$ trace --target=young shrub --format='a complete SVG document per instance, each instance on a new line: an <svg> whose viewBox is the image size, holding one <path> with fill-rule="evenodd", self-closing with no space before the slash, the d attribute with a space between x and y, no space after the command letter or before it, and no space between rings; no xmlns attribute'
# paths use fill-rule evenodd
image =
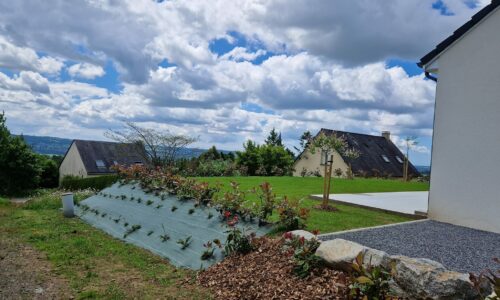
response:
<svg viewBox="0 0 500 300"><path fill-rule="evenodd" d="M278 204L277 208L279 216L278 227L288 231L292 231L297 229L301 229L305 227L305 223L309 215L309 210L300 206L299 201L295 200L288 200L286 195L283 200Z"/></svg>
<svg viewBox="0 0 500 300"><path fill-rule="evenodd" d="M196 205L207 205L213 200L215 193L216 193L220 190L220 186L218 183L215 187L211 187L207 182L196 183L192 188L193 188L193 193Z"/></svg>
<svg viewBox="0 0 500 300"><path fill-rule="evenodd" d="M223 197L215 199L216 208L219 212L219 213L223 214L228 211L232 214L239 213L245 200L245 193L240 190L239 184L235 182L230 182L231 190L224 193Z"/></svg>
<svg viewBox="0 0 500 300"><path fill-rule="evenodd" d="M283 235L283 248L286 253L291 256L294 263L294 267L293 270L294 274L301 278L309 276L312 271L322 267L323 265L323 260L315 254L316 251L320 244L320 243L316 238L307 240L303 237L293 236L290 231Z"/></svg>
<svg viewBox="0 0 500 300"><path fill-rule="evenodd" d="M275 205L276 199L276 195L273 193L271 185L267 182L263 183L259 185L260 190L258 194L260 201L260 208L258 213L259 217L259 224L260 224L267 221L268 216L271 216Z"/></svg>
<svg viewBox="0 0 500 300"><path fill-rule="evenodd" d="M478 275L471 273L470 272L469 277L474 287L480 296L480 299L493 300L500 300L500 269L496 270L496 274L490 269L486 269ZM498 264L500 264L500 258L494 258L493 260ZM495 295L491 293L491 288L492 288Z"/></svg>
<svg viewBox="0 0 500 300"><path fill-rule="evenodd" d="M166 232L164 227L162 223L163 235L160 235L160 238L162 242L165 242L169 240L170 238L170 237Z"/></svg>
<svg viewBox="0 0 500 300"><path fill-rule="evenodd" d="M212 244L212 241L208 241L207 243L203 244L203 245L205 249L202 254L201 256L201 260L208 260L214 257L214 253L215 249Z"/></svg>
<svg viewBox="0 0 500 300"><path fill-rule="evenodd" d="M123 238L125 238L129 235L137 231L141 228L141 225L135 224L136 225L132 225L132 227L127 230L124 235Z"/></svg>
<svg viewBox="0 0 500 300"><path fill-rule="evenodd" d="M236 215L231 219L226 222L230 229L225 233L228 233L224 247L224 251L227 256L238 254L247 254L255 249L255 245L254 241L255 237L254 231L249 234L241 231L236 225L238 222L238 218Z"/></svg>
<svg viewBox="0 0 500 300"><path fill-rule="evenodd" d="M351 291L351 296L357 299L391 299L390 290L390 281L392 277L391 273L380 266L372 266L371 261L367 264L363 264L364 257L364 253L360 251L352 265L351 283L353 282L349 287Z"/></svg>
<svg viewBox="0 0 500 300"><path fill-rule="evenodd" d="M187 248L191 243L191 236L186 237L188 238L182 239L177 240L177 244L181 245L181 249L183 250Z"/></svg>

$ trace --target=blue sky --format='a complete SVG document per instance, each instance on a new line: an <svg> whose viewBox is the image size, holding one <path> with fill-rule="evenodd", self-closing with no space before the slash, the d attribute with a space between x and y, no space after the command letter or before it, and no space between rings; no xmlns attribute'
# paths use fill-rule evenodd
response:
<svg viewBox="0 0 500 300"><path fill-rule="evenodd" d="M198 137L197 147L208 147L214 144L221 149L238 150L247 138L261 142L272 128L279 130L290 148L298 144L298 138L305 129L313 132L327 128L378 135L385 130L391 131L394 142L401 147L406 136L417 136L419 142L410 155L415 164L428 165L430 160L435 83L425 79L415 62L485 5L488 1L458 0L428 0L318 1L313 4L305 0L291 2L275 1L172 1L98 1L71 3L62 0L38 1L0 2L0 96L0 109L5 110L12 132L73 138L103 139L105 130L122 128L124 122L135 122L139 125Z"/></svg>

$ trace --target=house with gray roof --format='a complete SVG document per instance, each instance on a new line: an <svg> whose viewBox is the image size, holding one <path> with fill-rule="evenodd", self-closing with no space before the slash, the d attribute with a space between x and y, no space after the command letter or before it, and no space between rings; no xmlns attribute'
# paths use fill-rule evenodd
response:
<svg viewBox="0 0 500 300"><path fill-rule="evenodd" d="M318 133L317 136L323 133L327 136L333 135L343 138L346 142L348 148L356 150L360 153L359 157L351 160L342 154L335 151L328 153L317 151L313 154L307 147L297 158L294 165L293 176L303 176L324 175L324 165L331 155L333 155L333 170L339 170L343 174L347 174L348 164L351 163L353 174L357 176L366 176L403 177L403 166L405 157L396 145L390 140L390 132L384 131L381 136L377 136L350 132L327 129L322 128ZM416 177L420 175L416 168L409 162L408 173L411 177Z"/></svg>
<svg viewBox="0 0 500 300"><path fill-rule="evenodd" d="M73 140L63 159L59 168L60 180L66 175L77 176L83 178L93 176L107 175L115 173L112 167L116 165L122 165L129 166L135 164L147 164L144 148L137 144L125 144L112 142L102 141Z"/></svg>

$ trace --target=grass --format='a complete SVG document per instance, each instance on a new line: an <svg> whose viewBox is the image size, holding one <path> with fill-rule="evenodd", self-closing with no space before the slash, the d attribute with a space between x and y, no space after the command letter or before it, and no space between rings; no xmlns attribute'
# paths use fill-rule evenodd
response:
<svg viewBox="0 0 500 300"><path fill-rule="evenodd" d="M99 298L114 299L132 298L149 299L167 298L184 299L205 299L210 298L206 291L189 282L184 283L186 278L194 278L195 272L176 268L163 259L144 250L113 238L99 230L92 227L76 218L69 219L63 217L60 211L60 202L59 193L50 193L46 191L24 207L12 206L0 197L0 238L14 240L20 243L28 243L38 250L46 253L48 258L53 263L55 273L67 279L74 295L79 299ZM85 195L77 195L77 199Z"/></svg>
<svg viewBox="0 0 500 300"><path fill-rule="evenodd" d="M311 213L308 221L307 229L312 230L316 229L323 233L373 226L388 224L407 221L412 219L403 216L356 207L345 205L335 205L340 211L335 213L322 211L312 208L320 202L307 198L312 194L322 194L323 184L323 178L313 177L199 177L198 180L213 183L219 182L223 184L222 193L225 189L229 189L229 183L232 181L239 183L241 190L248 191L256 187L263 182L268 181L272 186L274 191L278 197L288 196L290 198L301 199L303 205L311 209ZM356 193L379 192L418 191L427 191L429 187L428 183L414 182L403 182L399 180L357 178L356 180L338 179L332 180L332 193ZM257 195L248 192L247 197L251 200L257 201Z"/></svg>

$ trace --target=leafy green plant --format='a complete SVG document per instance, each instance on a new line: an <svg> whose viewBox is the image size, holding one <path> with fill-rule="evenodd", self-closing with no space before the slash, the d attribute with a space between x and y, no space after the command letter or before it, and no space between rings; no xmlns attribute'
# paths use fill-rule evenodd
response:
<svg viewBox="0 0 500 300"><path fill-rule="evenodd" d="M202 254L201 257L202 260L206 260L210 259L214 257L214 253L215 249L212 244L212 241L209 241L203 245L205 249Z"/></svg>
<svg viewBox="0 0 500 300"><path fill-rule="evenodd" d="M194 210L196 209L192 208L188 210L188 214L190 214L190 215L194 213L196 211Z"/></svg>
<svg viewBox="0 0 500 300"><path fill-rule="evenodd" d="M193 237L189 236L187 238L183 239L178 239L176 243L180 245L181 245L181 249L183 250L187 248L191 243L191 238Z"/></svg>
<svg viewBox="0 0 500 300"><path fill-rule="evenodd" d="M126 227L130 224L127 222L126 222L124 223L124 227Z"/></svg>
<svg viewBox="0 0 500 300"><path fill-rule="evenodd" d="M226 212L230 212L232 214L236 214L240 212L246 200L244 192L240 190L239 184L235 182L230 182L231 190L225 192L223 196L215 199L216 208L222 215Z"/></svg>
<svg viewBox="0 0 500 300"><path fill-rule="evenodd" d="M209 219L213 218L213 215L210 211L207 216L207 219Z"/></svg>
<svg viewBox="0 0 500 300"><path fill-rule="evenodd" d="M259 216L259 220L264 221L266 220L268 216L271 216L275 205L276 197L269 182L265 182L259 185L260 191L258 194L260 201L260 209L258 214Z"/></svg>
<svg viewBox="0 0 500 300"><path fill-rule="evenodd" d="M123 237L124 238L125 238L131 234L137 231L141 228L141 225L135 224L136 225L132 225L131 228L128 229L125 233Z"/></svg>
<svg viewBox="0 0 500 300"><path fill-rule="evenodd" d="M309 210L305 208L301 207L299 201L295 200L288 200L286 195L283 200L278 204L277 208L279 216L278 227L288 231L304 228L305 227L305 223L309 215Z"/></svg>
<svg viewBox="0 0 500 300"><path fill-rule="evenodd" d="M227 234L226 241L224 245L224 251L227 256L235 254L247 254L255 249L255 245L254 241L256 236L254 232L247 233L239 229L236 225L238 222L238 218L235 214L234 216L226 222L230 230L226 231ZM231 217L226 214L227 218Z"/></svg>
<svg viewBox="0 0 500 300"><path fill-rule="evenodd" d="M126 195L122 195L120 196L122 200L124 200L128 197Z"/></svg>
<svg viewBox="0 0 500 300"><path fill-rule="evenodd" d="M495 273L490 269L486 269L478 275L471 273L469 277L474 287L482 299L489 300L500 300L500 269ZM495 294L493 295L490 290L485 283L489 284L493 290ZM498 264L500 264L500 258L494 258L493 260Z"/></svg>
<svg viewBox="0 0 500 300"><path fill-rule="evenodd" d="M146 203L147 206L149 206L155 202L151 200L147 200Z"/></svg>
<svg viewBox="0 0 500 300"><path fill-rule="evenodd" d="M173 212L178 209L175 205L171 207L171 211Z"/></svg>
<svg viewBox="0 0 500 300"><path fill-rule="evenodd" d="M121 218L121 216L120 216L117 218L116 218L112 220L116 223L120 223L119 222Z"/></svg>
<svg viewBox="0 0 500 300"><path fill-rule="evenodd" d="M283 235L284 240L283 243L283 250L291 256L294 263L294 267L293 270L294 274L301 278L305 278L314 270L323 267L323 260L315 254L316 251L320 244L320 242L315 238L306 240L304 237L299 237L291 234L291 232L288 232Z"/></svg>
<svg viewBox="0 0 500 300"><path fill-rule="evenodd" d="M102 212L101 217L103 217L103 218L107 216L107 213L103 213Z"/></svg>
<svg viewBox="0 0 500 300"><path fill-rule="evenodd" d="M137 203L140 203L138 204L142 203L142 198L138 198L137 201Z"/></svg>
<svg viewBox="0 0 500 300"><path fill-rule="evenodd" d="M158 205L154 208L159 209L164 206L161 204L160 204Z"/></svg>
<svg viewBox="0 0 500 300"><path fill-rule="evenodd" d="M149 236L153 234L154 232L155 231L151 230L149 232L148 230L147 236Z"/></svg>
<svg viewBox="0 0 500 300"><path fill-rule="evenodd" d="M360 251L352 265L351 280L352 283L349 287L351 291L350 295L356 299L375 299L373 300L391 299L390 290L390 281L392 277L391 272L386 270L381 266L374 266L371 264L371 260L366 264L363 263L364 259L364 253Z"/></svg>

